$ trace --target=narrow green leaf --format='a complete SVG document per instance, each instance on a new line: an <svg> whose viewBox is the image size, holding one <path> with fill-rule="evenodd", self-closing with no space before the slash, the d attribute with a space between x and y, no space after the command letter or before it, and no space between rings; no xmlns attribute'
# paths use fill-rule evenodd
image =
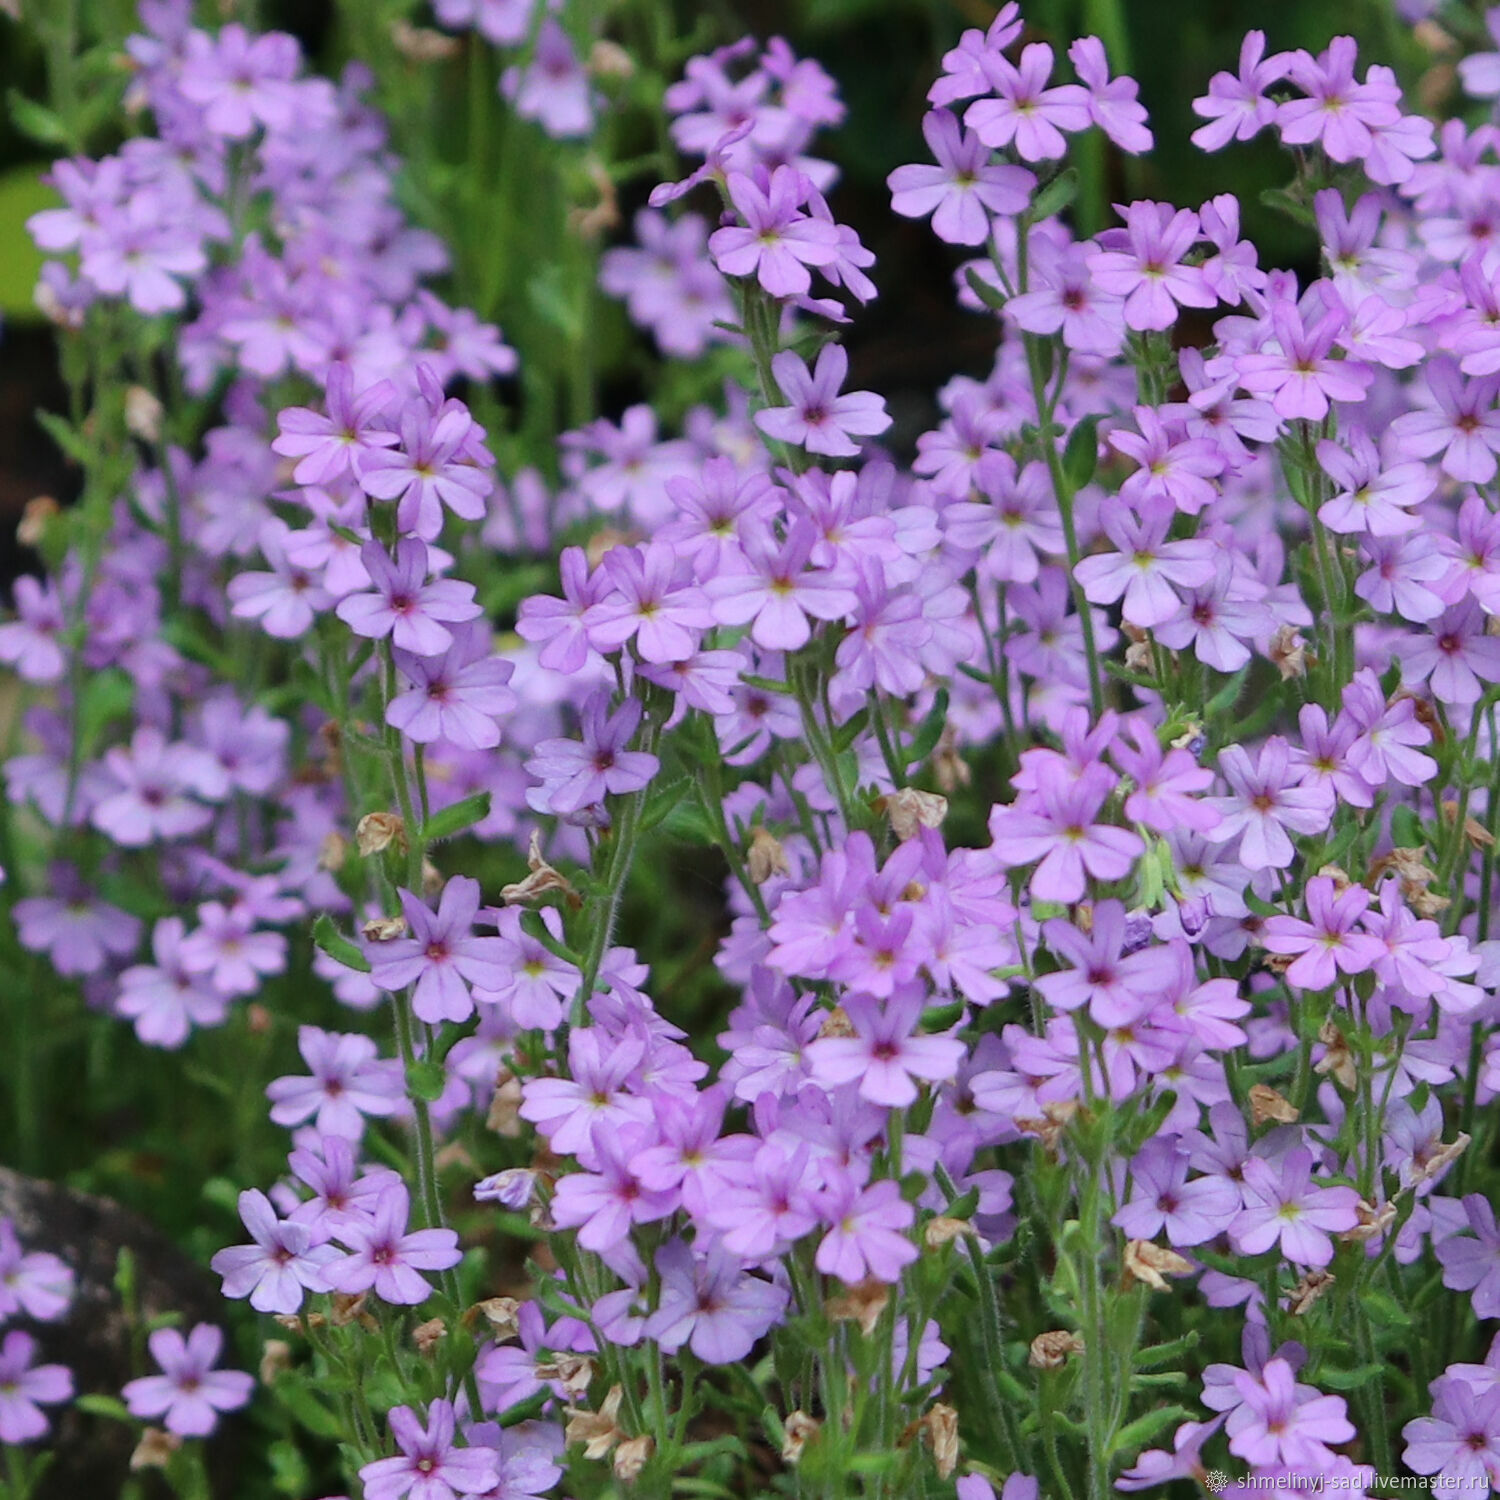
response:
<svg viewBox="0 0 1500 1500"><path fill-rule="evenodd" d="M487 790L473 794L435 814L423 827L422 837L429 842L450 838L485 819L490 813L491 795Z"/></svg>
<svg viewBox="0 0 1500 1500"><path fill-rule="evenodd" d="M1096 472L1098 456L1098 416L1092 415L1085 417L1075 425L1067 440L1062 461L1065 475L1075 491L1088 484Z"/></svg>
<svg viewBox="0 0 1500 1500"><path fill-rule="evenodd" d="M997 312L1004 308L1006 301L1005 293L980 276L974 267L970 266L965 271L965 278L971 291L985 307Z"/></svg>
<svg viewBox="0 0 1500 1500"><path fill-rule="evenodd" d="M364 953L354 942L343 936L327 913L322 913L317 917L313 930L313 938L316 945L331 957L346 967L362 973L370 972L370 964Z"/></svg>
<svg viewBox="0 0 1500 1500"><path fill-rule="evenodd" d="M1039 222L1060 213L1072 203L1077 194L1079 179L1077 170L1069 166L1043 187L1034 199L1029 212L1031 222Z"/></svg>

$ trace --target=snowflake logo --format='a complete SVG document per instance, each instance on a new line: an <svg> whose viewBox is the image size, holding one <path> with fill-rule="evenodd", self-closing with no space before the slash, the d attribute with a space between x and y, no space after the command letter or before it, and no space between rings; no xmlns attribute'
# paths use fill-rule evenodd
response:
<svg viewBox="0 0 1500 1500"><path fill-rule="evenodd" d="M1207 1473L1204 1481L1207 1489L1213 1494L1217 1494L1226 1488L1231 1482L1230 1476L1225 1472L1218 1470L1212 1470Z"/></svg>

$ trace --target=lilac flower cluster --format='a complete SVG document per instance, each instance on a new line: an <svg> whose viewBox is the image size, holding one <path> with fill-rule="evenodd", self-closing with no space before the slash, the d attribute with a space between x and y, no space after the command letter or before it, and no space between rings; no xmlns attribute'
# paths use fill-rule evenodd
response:
<svg viewBox="0 0 1500 1500"><path fill-rule="evenodd" d="M63 207L37 216L46 305L109 390L109 329L173 330L176 362L150 420L103 404L68 432L90 484L48 579L19 586L0 652L35 696L6 790L40 852L12 874L18 940L150 1047L199 1049L204 1028L268 1040L262 1086L280 1145L261 1182L235 1184L244 1238L211 1257L225 1296L279 1323L264 1381L373 1500L592 1493L612 1474L663 1496L689 1467L704 1493L764 1493L763 1460L801 1493L984 1496L1103 1495L1209 1478L1211 1457L1264 1484L1296 1474L1357 1491L1396 1469L1500 1486L1496 1360L1462 1361L1500 1305L1490 1106L1500 1092L1500 940L1491 935L1499 822L1500 592L1500 268L1488 239L1500 133L1408 113L1394 74L1339 37L1322 53L1270 54L1259 32L1194 105L1206 151L1272 131L1297 154L1287 205L1319 237L1319 276L1263 267L1231 194L1194 206L1138 199L1092 238L1069 225L1071 137L1138 155L1154 144L1137 89L1090 36L1057 53L1010 5L944 55L922 131L935 159L891 174L892 209L963 250L956 295L996 337L990 374L949 381L909 463L879 446L893 420L835 335L876 293L873 256L830 207L837 172L810 149L844 114L829 74L776 40L694 57L661 102L689 175L660 189L598 274L667 356L724 358L734 381L669 432L651 404L582 416L538 453L487 387L519 365L497 330L424 288L445 252L397 209L395 166L356 69L337 86L307 75L289 37L193 29L184 6L157 4L132 48L144 129L117 156L57 164ZM561 18L525 2L439 0L437 20L517 51L502 92L553 136L587 134L598 102ZM194 1437L251 1396L209 1325L151 1335L161 1372L125 1388L128 1411ZM722 860L722 920L693 954L673 950L661 868L689 841ZM0 1442L29 1442L68 1382L11 1332L0 1380ZM41 1317L62 1293L0 1233L0 1294ZM1482 53L1460 73L1477 97L1500 94Z"/></svg>

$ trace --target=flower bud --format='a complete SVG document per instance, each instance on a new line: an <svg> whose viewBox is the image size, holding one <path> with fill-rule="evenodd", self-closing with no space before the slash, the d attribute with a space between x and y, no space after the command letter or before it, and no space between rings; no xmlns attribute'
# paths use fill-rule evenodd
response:
<svg viewBox="0 0 1500 1500"><path fill-rule="evenodd" d="M365 815L356 826L356 842L360 855L367 858L394 846L400 852L404 853L408 847L404 820L397 814L386 812L376 812Z"/></svg>

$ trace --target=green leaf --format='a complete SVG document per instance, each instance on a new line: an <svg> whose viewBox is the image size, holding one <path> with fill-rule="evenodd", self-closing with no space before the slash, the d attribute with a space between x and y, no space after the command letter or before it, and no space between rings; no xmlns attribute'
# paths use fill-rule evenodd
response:
<svg viewBox="0 0 1500 1500"><path fill-rule="evenodd" d="M1420 848L1425 843L1419 818L1410 806L1403 803L1394 808L1391 819L1391 836L1393 846L1400 848Z"/></svg>
<svg viewBox="0 0 1500 1500"><path fill-rule="evenodd" d="M1238 699L1248 676L1249 667L1242 669L1221 689L1208 702L1205 712L1205 717L1212 719L1231 710Z"/></svg>
<svg viewBox="0 0 1500 1500"><path fill-rule="evenodd" d="M640 819L639 832L646 832L665 822L677 807L691 795L694 789L694 783L690 777L682 776L653 791L647 800Z"/></svg>
<svg viewBox="0 0 1500 1500"><path fill-rule="evenodd" d="M1369 1315L1372 1323L1382 1327L1409 1329L1412 1325L1412 1318L1396 1299L1386 1292L1375 1290L1367 1290L1359 1293L1359 1302Z"/></svg>
<svg viewBox="0 0 1500 1500"><path fill-rule="evenodd" d="M26 228L26 222L33 214L58 205L58 196L41 179L42 167L38 164L25 164L0 174L0 313L16 322L41 320L41 314L34 300L34 293L45 259Z"/></svg>
<svg viewBox="0 0 1500 1500"><path fill-rule="evenodd" d="M452 837L485 819L490 814L491 792L482 791L473 794L434 815L423 827L422 836L425 841L432 842Z"/></svg>
<svg viewBox="0 0 1500 1500"><path fill-rule="evenodd" d="M1319 1384L1340 1391L1353 1391L1382 1380L1387 1372L1384 1363L1371 1363L1345 1370L1321 1365L1318 1371Z"/></svg>
<svg viewBox="0 0 1500 1500"><path fill-rule="evenodd" d="M1004 308L1007 299L1002 291L981 277L973 266L965 269L965 277L969 288L983 305L996 313Z"/></svg>
<svg viewBox="0 0 1500 1500"><path fill-rule="evenodd" d="M915 736L905 752L907 764L915 764L926 760L937 746L946 725L949 706L949 696L947 688L939 688L932 707L921 723Z"/></svg>
<svg viewBox="0 0 1500 1500"><path fill-rule="evenodd" d="M834 750L841 752L848 750L865 731L870 721L870 712L868 708L862 708L836 730L833 736Z"/></svg>
<svg viewBox="0 0 1500 1500"><path fill-rule="evenodd" d="M1037 222L1049 218L1061 212L1072 203L1077 194L1079 179L1077 170L1069 166L1044 186L1033 201L1029 213L1030 221Z"/></svg>
<svg viewBox="0 0 1500 1500"><path fill-rule="evenodd" d="M411 1063L406 1072L406 1081L411 1094L430 1103L436 1101L444 1092L447 1082L446 1072L442 1064L430 1059L422 1059Z"/></svg>
<svg viewBox="0 0 1500 1500"><path fill-rule="evenodd" d="M361 949L341 933L327 913L321 913L316 920L313 929L313 939L316 945L336 961L346 967L362 973L370 972L370 963Z"/></svg>
<svg viewBox="0 0 1500 1500"><path fill-rule="evenodd" d="M35 414L36 421L51 438L66 457L79 464L87 466L93 460L93 450L80 433L63 418L53 413L38 410Z"/></svg>
<svg viewBox="0 0 1500 1500"><path fill-rule="evenodd" d="M7 90L6 100L9 116L16 129L36 143L49 148L70 148L74 145L72 135L61 115L12 88Z"/></svg>
<svg viewBox="0 0 1500 1500"><path fill-rule="evenodd" d="M1260 201L1263 205L1287 216L1303 226L1310 228L1316 228L1316 219L1312 209L1284 189L1278 188L1267 188L1260 193Z"/></svg>
<svg viewBox="0 0 1500 1500"><path fill-rule="evenodd" d="M339 1416L325 1404L309 1377L299 1371L290 1370L279 1373L271 1388L276 1398L300 1425L315 1436L330 1440L336 1440L344 1436L343 1424Z"/></svg>
<svg viewBox="0 0 1500 1500"><path fill-rule="evenodd" d="M1183 1421L1193 1419L1194 1413L1183 1407L1175 1405L1156 1409L1142 1416L1119 1430L1111 1445L1111 1455L1130 1454L1138 1453L1168 1428Z"/></svg>
<svg viewBox="0 0 1500 1500"><path fill-rule="evenodd" d="M1079 421L1074 427L1067 440L1062 461L1064 473L1075 492L1089 483L1096 473L1098 454L1098 416L1090 415Z"/></svg>
<svg viewBox="0 0 1500 1500"><path fill-rule="evenodd" d="M128 1423L134 1420L123 1402L112 1396L94 1393L86 1393L77 1397L73 1403L76 1408L90 1415Z"/></svg>

